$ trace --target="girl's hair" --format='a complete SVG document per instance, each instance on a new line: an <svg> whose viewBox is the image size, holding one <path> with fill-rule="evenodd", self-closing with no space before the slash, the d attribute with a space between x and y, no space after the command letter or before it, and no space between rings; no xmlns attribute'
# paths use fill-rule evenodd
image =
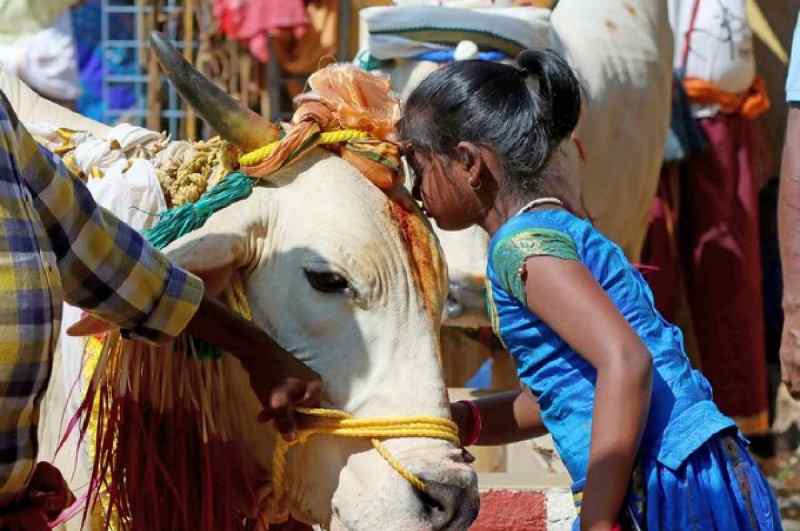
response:
<svg viewBox="0 0 800 531"><path fill-rule="evenodd" d="M454 62L433 72L412 92L405 105L404 117L399 124L400 137L422 153L452 155L459 141L467 141L493 148L508 177L513 192L525 197L538 194L542 188L543 172L554 150L575 129L581 110L581 91L579 82L569 65L553 50L525 50L518 56L517 62L521 68L493 62L474 60ZM538 90L530 90L526 81L530 76L538 82Z"/></svg>

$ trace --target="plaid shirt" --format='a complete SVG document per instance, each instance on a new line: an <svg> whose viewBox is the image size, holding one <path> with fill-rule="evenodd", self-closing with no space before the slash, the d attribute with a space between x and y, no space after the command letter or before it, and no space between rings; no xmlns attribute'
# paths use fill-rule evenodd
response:
<svg viewBox="0 0 800 531"><path fill-rule="evenodd" d="M141 235L95 203L86 187L69 173L56 157L38 145L19 122L4 94L0 93L0 506L11 502L26 486L36 460L38 407L49 378L60 325L63 300L90 311L141 338L158 341L177 336L193 316L203 295L203 284L199 279L173 265L143 239Z"/></svg>

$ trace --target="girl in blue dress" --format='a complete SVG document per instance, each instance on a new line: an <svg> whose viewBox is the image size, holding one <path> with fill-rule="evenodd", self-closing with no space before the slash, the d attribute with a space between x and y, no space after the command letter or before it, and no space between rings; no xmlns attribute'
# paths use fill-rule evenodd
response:
<svg viewBox="0 0 800 531"><path fill-rule="evenodd" d="M684 350L681 331L658 315L648 285L618 247L578 215L559 192L567 181L555 153L576 127L581 105L580 84L567 64L553 51L524 51L517 60L520 68L491 62L467 61L453 63L428 76L409 97L399 128L416 178L415 194L441 229L456 230L478 224L491 234L487 272L487 302L494 330L514 359L524 389L491 398L453 404L452 411L466 444L504 444L549 432L571 476L580 514L575 529L598 531L619 528L659 530L781 530L780 515L767 482L750 455L733 421L717 410L708 381L691 367Z"/></svg>

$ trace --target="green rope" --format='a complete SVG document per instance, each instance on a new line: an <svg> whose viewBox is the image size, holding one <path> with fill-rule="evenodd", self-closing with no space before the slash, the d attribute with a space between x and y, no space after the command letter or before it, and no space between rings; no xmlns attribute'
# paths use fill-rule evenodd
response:
<svg viewBox="0 0 800 531"><path fill-rule="evenodd" d="M202 227L212 214L234 203L247 197L252 193L253 186L251 178L238 171L228 175L214 187L206 191L195 203L188 203L164 212L155 226L143 233L145 237L156 249L162 249L180 237Z"/></svg>
<svg viewBox="0 0 800 531"><path fill-rule="evenodd" d="M253 185L251 178L238 171L228 175L214 187L208 190L194 203L188 203L164 212L155 226L148 230L144 231L144 236L155 248L162 249L180 237L202 227L212 214L230 205L247 197L252 193ZM218 359L223 355L216 347L196 338L190 338L194 345L194 349L189 349L190 353L200 359Z"/></svg>

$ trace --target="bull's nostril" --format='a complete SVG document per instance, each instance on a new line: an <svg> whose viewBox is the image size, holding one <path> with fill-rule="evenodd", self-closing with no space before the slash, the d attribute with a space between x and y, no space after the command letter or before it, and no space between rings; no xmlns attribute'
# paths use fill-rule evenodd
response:
<svg viewBox="0 0 800 531"><path fill-rule="evenodd" d="M446 529L455 511L455 503L454 496L451 490L448 486L435 482L425 482L425 491L417 492L429 519L432 527L435 530Z"/></svg>
<svg viewBox="0 0 800 531"><path fill-rule="evenodd" d="M426 492L422 491L417 491L417 494L423 505L426 511L430 514L437 512L443 512L445 509L441 502Z"/></svg>
<svg viewBox="0 0 800 531"><path fill-rule="evenodd" d="M425 491L417 493L427 512L432 529L438 531L459 531L467 529L477 516L479 503L476 493L462 487L435 482L426 482Z"/></svg>

